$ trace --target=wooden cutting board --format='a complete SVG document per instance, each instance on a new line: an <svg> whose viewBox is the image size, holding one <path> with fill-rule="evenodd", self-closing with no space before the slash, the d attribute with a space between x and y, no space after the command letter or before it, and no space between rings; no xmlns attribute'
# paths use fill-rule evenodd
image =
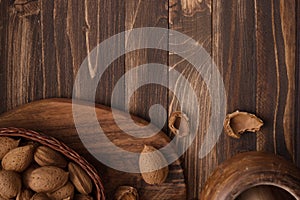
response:
<svg viewBox="0 0 300 200"><path fill-rule="evenodd" d="M72 102L68 99L48 99L27 104L9 112L5 113L0 116L0 128L9 127L24 128L34 130L56 138L63 142L76 151L94 166L98 171L102 179L107 199L112 199L115 191L120 185L129 185L137 188L140 195L140 199L145 200L165 200L169 199L176 200L181 200L186 199L186 183L185 185L183 170L178 160L173 163L169 166L170 171L167 179L165 183L158 185L147 185L142 179L140 174L134 173L126 173L111 168L104 165L91 155L81 142L75 127L72 112ZM142 139L133 137L124 133L115 123L110 108L97 104L95 109L99 123L107 137L116 145L128 151L135 152L141 152L145 144L151 145L157 148L160 148L168 144L170 140L165 133L160 132L149 138ZM77 102L83 115L93 107L84 102ZM131 116L136 124L144 126L149 123L137 117ZM117 111L117 115L124 118L125 114ZM95 138L95 133L91 130L90 136ZM116 154L112 153L111 156L115 156L117 159L122 160ZM95 146L105 145L98 141Z"/></svg>

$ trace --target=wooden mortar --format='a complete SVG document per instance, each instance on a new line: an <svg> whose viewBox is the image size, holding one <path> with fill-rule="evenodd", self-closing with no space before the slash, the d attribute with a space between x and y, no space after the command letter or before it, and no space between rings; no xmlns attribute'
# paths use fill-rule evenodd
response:
<svg viewBox="0 0 300 200"><path fill-rule="evenodd" d="M282 157L271 154L260 152L247 152L245 153L241 153L226 161L216 169L208 180L201 194L201 200L234 200L241 194L246 191L257 186L274 186L287 192L296 199L300 199L300 170L291 163L282 158Z"/></svg>

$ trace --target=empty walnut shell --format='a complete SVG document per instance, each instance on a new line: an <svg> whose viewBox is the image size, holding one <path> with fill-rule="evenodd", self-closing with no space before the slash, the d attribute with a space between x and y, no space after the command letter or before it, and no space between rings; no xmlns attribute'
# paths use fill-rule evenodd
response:
<svg viewBox="0 0 300 200"><path fill-rule="evenodd" d="M254 132L259 131L263 124L263 121L257 117L253 114L237 111L227 115L224 122L224 130L226 134L234 138L235 138L239 139L242 133L246 132L246 131L250 132Z"/></svg>
<svg viewBox="0 0 300 200"><path fill-rule="evenodd" d="M168 125L170 129L171 132L176 135L180 137L183 137L188 135L190 131L189 124L189 120L186 114L183 113L179 111L177 111L172 113L169 119Z"/></svg>
<svg viewBox="0 0 300 200"><path fill-rule="evenodd" d="M136 188L129 186L120 186L117 190L114 197L114 200L139 200L139 196L137 191Z"/></svg>

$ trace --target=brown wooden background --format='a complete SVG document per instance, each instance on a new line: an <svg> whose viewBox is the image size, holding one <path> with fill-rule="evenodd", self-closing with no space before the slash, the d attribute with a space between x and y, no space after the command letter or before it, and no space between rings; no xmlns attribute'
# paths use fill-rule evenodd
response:
<svg viewBox="0 0 300 200"><path fill-rule="evenodd" d="M154 26L168 28L184 33L201 43L211 55L223 76L228 100L227 111L231 112L237 109L255 113L264 120L265 124L258 134L246 134L239 140L232 139L222 134L217 145L205 159L198 159L198 151L209 120L210 108L209 92L201 78L195 74L191 66L181 58L163 51L153 50L138 50L121 57L112 64L99 85L97 103L110 105L110 98L114 85L125 72L138 65L153 62L168 64L186 76L192 83L202 104L201 111L201 125L194 142L182 159L187 183L188 199L197 199L206 180L217 165L239 152L255 150L272 152L283 156L300 166L300 84L299 55L300 5L299 0L148 0L42 0L36 1L24 0L0 0L0 114L25 103L40 99L55 97L64 97L71 98L74 78L81 63L88 53L100 42L122 31L138 27ZM139 89L131 99L130 112L145 119L149 119L148 108L152 105L158 103L164 106L170 113L178 109L177 101L167 89L156 85L148 85ZM194 115L192 105L187 101L183 109L190 117ZM168 81L168 72L160 77ZM185 88L176 88L183 91Z"/></svg>

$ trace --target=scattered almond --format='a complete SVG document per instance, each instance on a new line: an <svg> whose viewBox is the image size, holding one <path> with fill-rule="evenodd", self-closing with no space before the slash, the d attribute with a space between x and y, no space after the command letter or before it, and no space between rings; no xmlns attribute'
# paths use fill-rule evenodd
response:
<svg viewBox="0 0 300 200"><path fill-rule="evenodd" d="M67 184L61 188L52 193L48 194L48 198L49 197L53 200L60 200L68 198L73 199L74 195L74 187L72 183L71 182L67 182Z"/></svg>
<svg viewBox="0 0 300 200"><path fill-rule="evenodd" d="M3 157L2 162L2 168L6 170L10 170L18 172L21 172L25 170L31 163L33 159L33 153L34 149L33 145L26 145L28 146L18 147L16 148L11 150Z"/></svg>
<svg viewBox="0 0 300 200"><path fill-rule="evenodd" d="M70 179L74 185L77 190L82 194L87 194L91 193L92 189L92 182L90 178L84 170L79 166L78 165L71 162L68 164L68 168L70 175Z"/></svg>
<svg viewBox="0 0 300 200"><path fill-rule="evenodd" d="M69 173L64 171L60 168L53 166L45 166L36 169L32 171L28 180L29 187L34 191L40 193L51 193L57 190L66 184L68 180L68 177Z"/></svg>
<svg viewBox="0 0 300 200"><path fill-rule="evenodd" d="M16 140L8 137L0 137L0 160L2 160L5 155L6 154L11 150L17 147L18 147L20 140Z"/></svg>
<svg viewBox="0 0 300 200"><path fill-rule="evenodd" d="M48 147L44 146L41 146L37 148L34 154L34 160L41 166L55 166L63 168L67 166L67 162L65 158L58 152Z"/></svg>
<svg viewBox="0 0 300 200"><path fill-rule="evenodd" d="M151 146L146 146L146 144L141 154L139 160L139 166L141 173L142 177L146 183L151 184L159 184L163 183L166 179L168 175L168 166L167 162L162 153L153 147Z"/></svg>
<svg viewBox="0 0 300 200"><path fill-rule="evenodd" d="M20 175L13 171L1 170L0 173L0 196L7 199L14 198L18 195L17 194L21 191L21 179Z"/></svg>

